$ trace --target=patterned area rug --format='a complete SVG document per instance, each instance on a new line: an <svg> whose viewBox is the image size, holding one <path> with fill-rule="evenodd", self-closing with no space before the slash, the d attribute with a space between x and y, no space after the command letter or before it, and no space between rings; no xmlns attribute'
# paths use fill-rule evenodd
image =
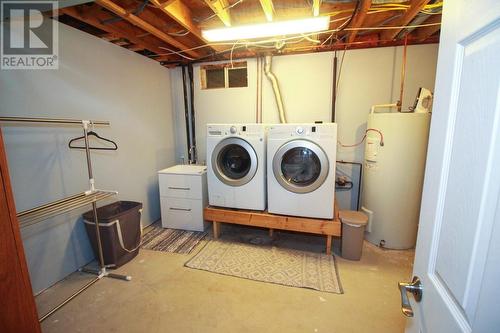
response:
<svg viewBox="0 0 500 333"><path fill-rule="evenodd" d="M181 230L164 228L160 226L152 226L150 230L143 236L141 248L158 251L177 253L184 254L189 254L192 250L207 234L206 232L202 232Z"/></svg>
<svg viewBox="0 0 500 333"><path fill-rule="evenodd" d="M210 241L203 249L185 264L186 267L213 272L226 275L295 287L306 288L327 292L342 294L343 292L336 269L335 258L330 255L264 246L258 246L233 242L215 241Z"/></svg>

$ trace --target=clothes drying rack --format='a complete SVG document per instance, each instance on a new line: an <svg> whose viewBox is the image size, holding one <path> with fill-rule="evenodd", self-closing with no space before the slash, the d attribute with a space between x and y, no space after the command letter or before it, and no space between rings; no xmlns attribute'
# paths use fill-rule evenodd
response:
<svg viewBox="0 0 500 333"><path fill-rule="evenodd" d="M96 282L105 277L107 277L129 281L132 280L130 276L123 275L112 273L108 271L104 261L97 211L97 202L105 199L117 194L117 191L111 191L96 189L94 181L89 141L88 137L89 127L94 125L109 126L109 121L80 120L74 119L42 118L10 117L0 117L0 122L25 123L39 123L69 125L79 125L83 127L84 148L85 148L88 173L89 189L81 193L24 211L17 213L18 220L21 228L27 227L56 216L76 209L91 203L95 222L95 230L97 242L99 270L84 267L79 270L86 273L97 275L96 277L75 292L69 297L38 319L42 322Z"/></svg>

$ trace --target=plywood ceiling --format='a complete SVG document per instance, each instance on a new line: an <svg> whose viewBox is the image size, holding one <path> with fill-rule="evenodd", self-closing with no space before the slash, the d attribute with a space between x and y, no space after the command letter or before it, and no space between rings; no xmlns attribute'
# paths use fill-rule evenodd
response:
<svg viewBox="0 0 500 333"><path fill-rule="evenodd" d="M55 16L59 21L160 62L166 66L173 66L185 63L249 57L267 54L286 54L328 51L336 49L346 49L400 45L404 43L413 44L438 42L441 18L442 1L436 0L413 0L409 1L365 0L352 1L340 0L184 0L96 0L89 3L61 9ZM261 40L214 43L209 43L203 39L201 32L204 29L229 26L311 17L315 15L330 16L330 30L317 34L283 36Z"/></svg>

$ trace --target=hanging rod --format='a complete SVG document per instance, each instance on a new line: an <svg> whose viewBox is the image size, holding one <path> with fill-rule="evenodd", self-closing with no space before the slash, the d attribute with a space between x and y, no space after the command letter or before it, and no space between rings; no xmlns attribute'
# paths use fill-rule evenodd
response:
<svg viewBox="0 0 500 333"><path fill-rule="evenodd" d="M24 211L18 213L17 215L21 229L50 218L84 206L90 203L96 202L110 197L118 193L115 191L111 191L97 190L93 192L83 192L79 194L71 196L67 198L56 201Z"/></svg>
<svg viewBox="0 0 500 333"><path fill-rule="evenodd" d="M45 123L68 124L77 124L82 125L83 120L74 119L56 118L46 118L24 117L0 117L0 122L16 122L39 123ZM107 126L111 125L109 121L95 120L89 120L92 124L97 125L103 125Z"/></svg>

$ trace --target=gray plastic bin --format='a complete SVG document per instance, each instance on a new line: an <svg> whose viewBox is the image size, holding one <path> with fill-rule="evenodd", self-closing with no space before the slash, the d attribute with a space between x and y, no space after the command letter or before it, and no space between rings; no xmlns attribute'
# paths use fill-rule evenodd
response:
<svg viewBox="0 0 500 333"><path fill-rule="evenodd" d="M340 211L339 216L342 223L342 241L341 254L343 258L350 260L359 260L361 259L365 228L369 218L364 213L357 211Z"/></svg>

